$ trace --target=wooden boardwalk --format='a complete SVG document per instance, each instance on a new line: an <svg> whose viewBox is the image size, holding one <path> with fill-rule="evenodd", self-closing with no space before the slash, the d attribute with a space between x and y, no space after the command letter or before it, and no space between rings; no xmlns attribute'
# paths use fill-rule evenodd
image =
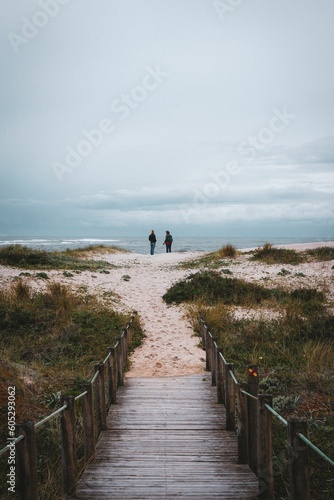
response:
<svg viewBox="0 0 334 500"><path fill-rule="evenodd" d="M194 375L196 376L158 378L126 379L125 386L118 391L118 404L111 407L108 417L108 430L102 432L96 452L96 459L85 470L79 482L76 499L140 499L187 498L209 500L216 498L225 499L257 499L258 481L247 465L237 465L237 440L234 433L225 431L225 420L224 407L216 403L216 391L211 386L211 376Z"/></svg>

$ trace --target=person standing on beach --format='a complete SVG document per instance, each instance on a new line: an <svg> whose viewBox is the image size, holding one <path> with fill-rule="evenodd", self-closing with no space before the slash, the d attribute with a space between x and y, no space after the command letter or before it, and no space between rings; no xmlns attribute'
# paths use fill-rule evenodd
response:
<svg viewBox="0 0 334 500"><path fill-rule="evenodd" d="M154 253L156 242L156 236L154 232L154 230L152 230L150 235L149 235L150 247L150 254L153 255L154 255Z"/></svg>
<svg viewBox="0 0 334 500"><path fill-rule="evenodd" d="M169 231L166 231L166 233L165 240L163 244L167 245L166 246L166 253L171 252L171 248L173 240L172 236Z"/></svg>

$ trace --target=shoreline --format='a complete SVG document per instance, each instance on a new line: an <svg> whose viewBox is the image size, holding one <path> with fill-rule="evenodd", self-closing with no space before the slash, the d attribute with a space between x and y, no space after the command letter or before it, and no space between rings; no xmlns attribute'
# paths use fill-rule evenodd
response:
<svg viewBox="0 0 334 500"><path fill-rule="evenodd" d="M231 237L227 236L215 237L191 237L175 236L175 240L172 248L172 252L183 253L194 252L213 252L229 244L242 251L253 249L263 246L267 242L271 243L275 246L298 246L328 244L332 244L334 238L324 237L322 241L318 238L314 237L307 238L279 237L272 238L260 237ZM98 245L103 245L109 247L115 246L128 252L146 255L150 253L148 238L142 236L136 237L118 237L101 239L97 238L29 238L8 238L2 237L0 240L0 249L7 245L15 244L26 246L32 249L46 251L63 251L80 249ZM164 254L165 250L162 244L162 236L158 234L158 239L155 251L157 255Z"/></svg>

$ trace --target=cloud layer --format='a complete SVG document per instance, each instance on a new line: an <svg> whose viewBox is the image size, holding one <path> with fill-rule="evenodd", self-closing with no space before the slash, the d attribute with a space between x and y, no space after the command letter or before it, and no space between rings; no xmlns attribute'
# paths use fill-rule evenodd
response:
<svg viewBox="0 0 334 500"><path fill-rule="evenodd" d="M332 0L293 0L226 3L203 0L99 0L83 3L78 0L20 0L7 5L0 21L2 40L0 55L3 69L1 107L1 134L0 233L4 235L79 235L146 234L148 228L168 226L183 235L240 233L314 236L333 236L334 144L333 116L334 112L334 66L331 55L334 39L332 24L334 6Z"/></svg>

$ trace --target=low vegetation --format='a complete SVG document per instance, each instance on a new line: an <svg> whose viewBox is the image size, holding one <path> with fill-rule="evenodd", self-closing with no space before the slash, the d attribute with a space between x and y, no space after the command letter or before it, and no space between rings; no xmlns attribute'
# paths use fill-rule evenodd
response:
<svg viewBox="0 0 334 500"><path fill-rule="evenodd" d="M94 296L74 293L67 287L51 281L47 283L45 292L36 292L20 279L12 285L10 289L0 292L0 346L1 350L0 371L0 447L5 445L7 437L7 399L9 386L16 386L16 421L40 420L60 405L61 394L79 394L82 390L82 383L89 380L94 372L94 365L104 359L110 346L114 345L121 329L128 321L129 317L104 307ZM59 461L59 419L55 419L38 429L38 457L40 480L42 484L41 498L61 498L61 465ZM133 348L140 344L143 336L138 320L136 318ZM3 456L0 462L1 477L5 478L8 466ZM6 498L6 483L3 479L0 486L0 498ZM79 425L79 443L82 442L82 430ZM82 455L82 443L77 452Z"/></svg>
<svg viewBox="0 0 334 500"><path fill-rule="evenodd" d="M320 248L310 249L306 251L306 254L315 260L323 261L327 261L334 260L334 248L332 247L318 247Z"/></svg>
<svg viewBox="0 0 334 500"><path fill-rule="evenodd" d="M304 258L301 254L294 250L282 248L276 248L270 243L266 243L262 247L255 250L251 259L252 260L260 261L269 264L298 264L302 262Z"/></svg>
<svg viewBox="0 0 334 500"><path fill-rule="evenodd" d="M260 388L262 393L269 393L273 395L274 408L285 418L296 417L307 417L309 438L326 454L334 460L332 445L334 438L334 316L328 312L325 293L313 288L300 288L293 290L285 290L279 287L270 289L238 279L228 278L215 271L204 270L190 276L172 286L164 296L167 303L187 302L196 328L198 314L201 314L228 362L233 363L238 381L244 382L247 364L258 364L261 379ZM274 419L274 452L275 498L286 499L290 496L287 489L288 461L286 442L286 431L279 422ZM312 498L323 500L334 497L333 471L327 464L311 452L312 488ZM241 316L234 312L241 309Z"/></svg>
<svg viewBox="0 0 334 500"><path fill-rule="evenodd" d="M220 249L218 253L221 258L235 258L238 254L236 247L230 244L228 244Z"/></svg>
<svg viewBox="0 0 334 500"><path fill-rule="evenodd" d="M25 269L59 269L79 271L83 271L88 270L93 271L97 271L111 268L115 266L105 261L99 260L88 260L87 256L96 254L107 253L114 253L117 251L125 251L115 247L95 246L91 246L80 249L71 250L67 250L60 252L57 251L53 252L49 251L32 249L21 245L9 245L0 249L0 264Z"/></svg>

